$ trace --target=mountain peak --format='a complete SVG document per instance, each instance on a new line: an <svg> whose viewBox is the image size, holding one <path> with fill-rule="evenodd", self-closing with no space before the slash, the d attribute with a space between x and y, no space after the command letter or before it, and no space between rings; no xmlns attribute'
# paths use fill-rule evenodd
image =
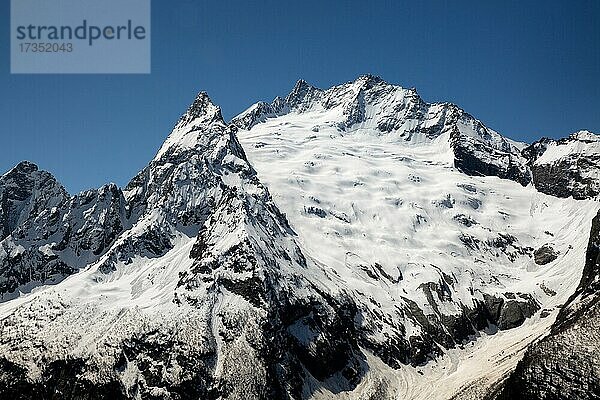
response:
<svg viewBox="0 0 600 400"><path fill-rule="evenodd" d="M370 74L362 74L353 82L361 84L361 86L365 86L369 88L377 84L385 84L387 83L384 79L379 76L374 75Z"/></svg>
<svg viewBox="0 0 600 400"><path fill-rule="evenodd" d="M203 148L214 139L220 137L223 133L227 131L227 125L222 117L221 108L213 103L208 94L204 91L200 91L185 113L181 117L175 126L157 154L155 160L161 158L168 152L178 149L182 149Z"/></svg>
<svg viewBox="0 0 600 400"><path fill-rule="evenodd" d="M29 161L24 160L20 162L8 172L8 174L12 173L25 174L29 174L38 171L39 169L37 165Z"/></svg>
<svg viewBox="0 0 600 400"><path fill-rule="evenodd" d="M288 95L284 101L292 108L298 108L302 109L305 105L306 106L311 102L313 98L317 97L323 91L311 85L303 79L299 79L296 83L293 89Z"/></svg>
<svg viewBox="0 0 600 400"><path fill-rule="evenodd" d="M304 87L313 87L313 86L303 79L298 79L295 85L294 86L293 91Z"/></svg>
<svg viewBox="0 0 600 400"><path fill-rule="evenodd" d="M224 123L220 107L214 104L207 93L204 91L200 91L193 102L179 120L176 127L182 127L200 118L200 123L211 123L213 122Z"/></svg>
<svg viewBox="0 0 600 400"><path fill-rule="evenodd" d="M588 130L581 130L579 131L574 133L570 135L570 138L579 140L588 141L600 141L600 136Z"/></svg>

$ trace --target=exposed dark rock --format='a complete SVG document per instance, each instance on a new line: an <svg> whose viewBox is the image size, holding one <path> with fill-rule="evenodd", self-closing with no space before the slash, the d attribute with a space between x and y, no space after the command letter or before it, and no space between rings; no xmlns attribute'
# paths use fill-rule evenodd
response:
<svg viewBox="0 0 600 400"><path fill-rule="evenodd" d="M45 368L41 380L33 382L28 380L25 370L17 365L4 359L0 359L0 393L5 399L26 400L38 399L43 400L67 399L88 400L105 400L128 399L125 389L116 378L111 379L102 383L92 382L86 379L84 374L89 368L84 361L79 359L64 361L56 361L51 363Z"/></svg>
<svg viewBox="0 0 600 400"><path fill-rule="evenodd" d="M453 217L453 219L462 225L467 226L465 227L470 227L478 224L476 220L475 220L470 216L463 214L458 214Z"/></svg>
<svg viewBox="0 0 600 400"><path fill-rule="evenodd" d="M597 177L596 171L600 168L600 154L599 147L600 141L598 136L586 131L582 131L557 141L544 138L524 149L522 153L527 159L531 170L535 187L541 192L558 197L572 197L576 199L588 199L597 197L600 193L600 182ZM543 155L550 149L556 152L561 149L566 149L560 157L555 157L544 160ZM584 149L575 151L568 148L577 144Z"/></svg>
<svg viewBox="0 0 600 400"><path fill-rule="evenodd" d="M525 294L516 295L512 293L505 293L504 296L507 300L500 297L484 294L484 304L488 320L492 324L497 326L501 330L511 329L522 325L524 321L540 309L539 305L531 295Z"/></svg>
<svg viewBox="0 0 600 400"><path fill-rule="evenodd" d="M306 213L310 214L315 215L321 218L325 218L327 216L327 212L324 210L320 208L312 206L310 206L305 208Z"/></svg>
<svg viewBox="0 0 600 400"><path fill-rule="evenodd" d="M472 209L476 210L480 208L482 204L482 203L479 199L471 197L468 197L466 202Z"/></svg>
<svg viewBox="0 0 600 400"><path fill-rule="evenodd" d="M258 123L263 122L268 118L277 116L286 111L287 106L284 100L277 96L271 103L261 102L256 103L256 104L244 113L232 119L231 123L240 129L244 129L248 130Z"/></svg>
<svg viewBox="0 0 600 400"><path fill-rule="evenodd" d="M505 330L514 328L522 325L525 320L539 310L539 306L531 297L526 301L522 301L510 300L504 303L501 310L500 316L498 320L497 325L500 330Z"/></svg>
<svg viewBox="0 0 600 400"><path fill-rule="evenodd" d="M534 251L534 259L537 265L545 265L557 259L559 254L560 253L556 252L552 246L547 243Z"/></svg>
<svg viewBox="0 0 600 400"><path fill-rule="evenodd" d="M127 205L121 190L114 184L106 185L99 189L89 190L70 197L62 186L48 173L40 170L31 163L23 162L0 178L0 200L4 203L0 209L0 219L5 219L4 227L6 235L0 243L0 292L0 299L12 296L12 292L24 285L30 289L40 284L58 282L86 265L99 259L127 226Z"/></svg>
<svg viewBox="0 0 600 400"><path fill-rule="evenodd" d="M473 186L469 184L457 184L457 186L463 189L467 192L472 193L477 193L477 189Z"/></svg>
<svg viewBox="0 0 600 400"><path fill-rule="evenodd" d="M517 149L513 147L506 141L502 142L500 147L494 147L488 142L474 139L465 135L461 135L458 129L454 129L451 134L450 142L455 154L455 165L460 171L469 175L482 176L497 176L501 178L513 180L524 186L528 185L531 181L530 174L526 166L526 161L519 153ZM484 131L488 128L485 128L482 124L477 126L484 138L488 133Z"/></svg>
<svg viewBox="0 0 600 400"><path fill-rule="evenodd" d="M453 208L456 201L455 200L449 193L444 199L440 200L435 200L431 203L439 207L446 208Z"/></svg>
<svg viewBox="0 0 600 400"><path fill-rule="evenodd" d="M24 220L37 217L41 213L55 207L63 207L68 200L68 195L65 190L55 179L52 175L44 171L40 171L36 165L24 160L7 173L0 177L0 240L6 239Z"/></svg>

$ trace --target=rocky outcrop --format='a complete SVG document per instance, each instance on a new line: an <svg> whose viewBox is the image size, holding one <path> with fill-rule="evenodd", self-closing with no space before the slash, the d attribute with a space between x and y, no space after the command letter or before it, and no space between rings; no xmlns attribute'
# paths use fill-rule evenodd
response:
<svg viewBox="0 0 600 400"><path fill-rule="evenodd" d="M557 259L559 255L550 244L545 244L539 248L534 251L534 259L536 264L541 265L545 265L550 263Z"/></svg>
<svg viewBox="0 0 600 400"><path fill-rule="evenodd" d="M240 129L244 129L248 130L258 123L263 122L268 118L277 116L285 113L287 105L283 98L277 97L270 103L262 102L256 103L243 113L232 119L231 124L232 124Z"/></svg>
<svg viewBox="0 0 600 400"><path fill-rule="evenodd" d="M576 199L587 199L596 198L600 192L600 178L597 173L600 166L600 137L588 131L581 131L559 140L541 139L523 150L523 154L528 160L533 179L533 183L539 191L557 197L572 197Z"/></svg>
<svg viewBox="0 0 600 400"><path fill-rule="evenodd" d="M44 171L40 171L35 164L25 161L20 163L0 178L0 240L6 239L22 222L46 210L63 206L68 200L68 195L65 190L52 175Z"/></svg>
<svg viewBox="0 0 600 400"><path fill-rule="evenodd" d="M458 129L454 129L451 134L450 142L455 155L454 165L462 172L469 175L482 176L497 176L501 178L515 181L526 187L531 181L530 174L524 159L519 154L519 150L504 139L494 144L487 141L469 136L462 135ZM482 124L477 121L477 127L482 130L483 136L486 129Z"/></svg>

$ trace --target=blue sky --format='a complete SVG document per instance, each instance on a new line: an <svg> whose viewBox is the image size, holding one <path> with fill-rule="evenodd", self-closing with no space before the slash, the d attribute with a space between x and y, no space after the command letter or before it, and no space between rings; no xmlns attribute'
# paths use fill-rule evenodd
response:
<svg viewBox="0 0 600 400"><path fill-rule="evenodd" d="M416 87L425 101L451 101L510 138L530 142L542 136L558 138L583 128L600 132L600 1L322 1L232 1L152 0L152 73L148 75L9 75L9 2L4 0L0 6L1 26L0 101L0 171L6 171L22 159L30 160L55 174L71 193L112 181L122 186L153 157L175 122L199 90L206 90L228 119L256 101L287 94L299 77L325 88L369 72L406 87Z"/></svg>

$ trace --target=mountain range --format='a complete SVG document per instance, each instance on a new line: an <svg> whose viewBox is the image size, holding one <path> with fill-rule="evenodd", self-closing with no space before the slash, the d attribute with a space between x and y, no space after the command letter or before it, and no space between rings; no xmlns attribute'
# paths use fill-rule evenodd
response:
<svg viewBox="0 0 600 400"><path fill-rule="evenodd" d="M531 144L516 142L491 129L453 103L426 103L414 89L406 89L369 74L323 91L300 79L286 97L256 103L227 123L205 92L200 92L151 161L122 189L113 183L71 196L52 174L25 160L0 177L0 399L594 399L600 397L600 326L597 322L600 278L600 136L583 130L559 140L543 138Z"/></svg>

